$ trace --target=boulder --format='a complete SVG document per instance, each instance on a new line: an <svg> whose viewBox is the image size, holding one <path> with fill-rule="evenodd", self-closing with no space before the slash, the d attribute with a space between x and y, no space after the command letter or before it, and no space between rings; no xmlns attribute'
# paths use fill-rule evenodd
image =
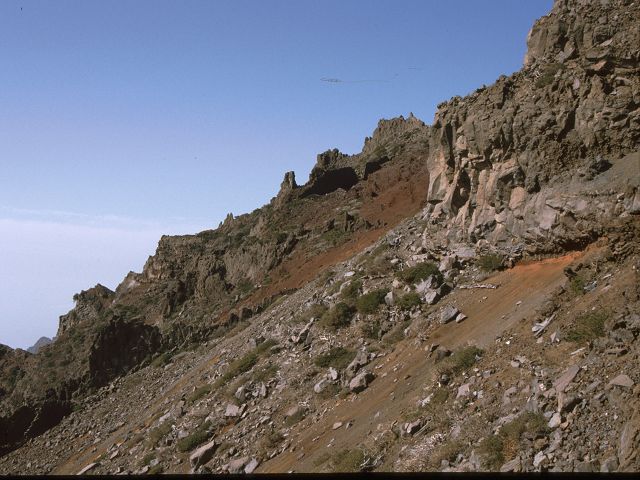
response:
<svg viewBox="0 0 640 480"><path fill-rule="evenodd" d="M554 382L554 386L555 390L559 393L563 391L574 379L577 375L580 370L580 366L576 364L570 367Z"/></svg>
<svg viewBox="0 0 640 480"><path fill-rule="evenodd" d="M215 452L219 445L216 441L217 440L213 440L208 443L198 448L195 452L191 454L189 458L192 468L196 468L207 463L208 461L212 459Z"/></svg>
<svg viewBox="0 0 640 480"><path fill-rule="evenodd" d="M259 465L259 461L257 459L253 458L252 458L250 462L244 467L244 473L247 474L252 474Z"/></svg>
<svg viewBox="0 0 640 480"><path fill-rule="evenodd" d="M345 375L347 379L353 378L360 369L365 366L369 363L369 355L365 350L361 350L357 352L355 357L350 364L346 367L345 371Z"/></svg>
<svg viewBox="0 0 640 480"><path fill-rule="evenodd" d="M242 473L244 468L249 462L249 457L242 457L235 459L231 460L226 466L226 470L231 474L237 474Z"/></svg>
<svg viewBox="0 0 640 480"><path fill-rule="evenodd" d="M373 374L367 371L363 371L352 379L349 384L349 390L355 393L358 393L366 389L370 383L375 377Z"/></svg>
<svg viewBox="0 0 640 480"><path fill-rule="evenodd" d="M240 407L234 404L230 403L226 405L225 416L226 417L237 417L241 415L241 411Z"/></svg>
<svg viewBox="0 0 640 480"><path fill-rule="evenodd" d="M614 378L609 382L609 385L616 386L618 386L626 388L631 388L634 386L634 382L628 375L624 374L620 374Z"/></svg>
<svg viewBox="0 0 640 480"><path fill-rule="evenodd" d="M452 305L448 305L441 311L440 318L440 323L445 324L450 322L455 319L460 312L456 307Z"/></svg>

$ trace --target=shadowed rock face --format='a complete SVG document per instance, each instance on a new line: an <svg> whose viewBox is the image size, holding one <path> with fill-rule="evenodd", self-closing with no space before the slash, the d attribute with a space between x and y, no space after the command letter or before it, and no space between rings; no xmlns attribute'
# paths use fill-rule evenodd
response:
<svg viewBox="0 0 640 480"><path fill-rule="evenodd" d="M316 194L317 195L324 195L340 189L348 190L359 182L358 176L353 168L349 167L344 167L333 170L329 170L323 173L318 175L316 179L307 187L302 195L303 197Z"/></svg>

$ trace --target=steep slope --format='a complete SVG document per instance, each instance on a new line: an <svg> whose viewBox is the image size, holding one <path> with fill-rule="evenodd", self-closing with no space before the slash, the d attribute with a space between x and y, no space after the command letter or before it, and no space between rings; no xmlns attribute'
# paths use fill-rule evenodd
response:
<svg viewBox="0 0 640 480"><path fill-rule="evenodd" d="M57 340L35 355L4 349L0 361L3 374L0 392L0 454L16 448L70 416L45 436L74 447L56 452L57 461L38 462L33 471L72 472L100 457L101 471L132 470L147 447L131 440L153 427L164 432L164 468L173 471L189 470L175 444L207 419L201 438L224 431L237 452L249 453L251 446L240 433L259 411L268 420L261 423L262 461L271 456L269 445L289 448L276 427L284 415L271 404L268 413L258 403L275 390L301 409L317 412L329 391L337 395L333 376L310 399L303 387L324 382L312 366L313 358L337 343L354 352L369 342L389 358L402 358L424 376L435 370L413 359L423 350L410 350L407 339L397 345L384 336L417 338L408 329L421 324L432 325L447 294L457 286L482 279L473 262L494 260L506 267L538 255L582 250L600 240L613 249L602 261L630 276L623 259L637 254L637 218L640 208L640 104L638 4L629 1L591 2L557 0L550 14L536 22L529 35L524 69L464 98L457 97L440 105L431 127L414 117L382 120L360 154L347 156L334 149L320 154L306 184L298 187L293 173L286 173L278 195L266 206L236 218L231 215L218 228L195 235L163 238L140 274L130 272L114 293L99 285L74 297L76 308L61 317ZM526 314L501 323L506 305L486 294L488 323L479 326L471 313L460 328L438 327L433 339L443 335L452 349L468 341L484 347L507 328L515 329L550 292L531 284L532 292L521 291ZM217 383L226 365L260 344L263 337L274 343L248 359L238 375L255 373L265 351L272 353L269 377L249 385L267 393L250 396L254 409L224 418L223 396L246 402ZM330 330L342 298L337 288L348 289L340 275L348 273L350 264L364 283L352 289L365 294L379 288L394 292L381 313L371 313L363 306L346 329ZM119 413L118 427L104 419L99 437L84 428L88 419L103 411L136 378L144 385L138 398ZM412 281L390 282L397 272L427 260L438 260L443 279L416 287ZM375 381L363 394L349 394L349 382L341 384L364 414L385 406L386 382ZM286 340L301 333L291 320L306 321L321 314L299 314L312 304L322 305L335 315L323 314L325 327L310 322L301 341ZM325 464L308 463L296 454L278 456L264 468L280 470L298 465L309 471ZM38 438L7 457L0 467L10 472L25 466L16 459L45 446ZM420 291L410 308L395 305L393 295L410 294L413 287ZM204 402L188 401L189 391L205 379ZM542 278L561 284L560 270L545 265ZM466 306L464 292L455 291L451 300ZM623 315L619 296L610 300L618 315ZM319 427L308 427L307 440L319 436ZM223 468L223 457L210 459L211 468ZM99 447L118 453L108 462ZM525 266L500 275L519 277ZM390 420L397 412L392 408L381 417ZM366 429L354 428L362 442ZM145 411L143 424L131 425ZM168 403L182 405L165 413ZM132 449L122 451L123 438ZM509 280L514 289L522 280ZM348 436L337 442L349 445Z"/></svg>

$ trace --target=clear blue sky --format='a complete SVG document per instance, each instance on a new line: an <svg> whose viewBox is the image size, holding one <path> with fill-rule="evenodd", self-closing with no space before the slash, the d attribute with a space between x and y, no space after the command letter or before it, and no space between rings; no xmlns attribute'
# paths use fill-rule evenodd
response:
<svg viewBox="0 0 640 480"><path fill-rule="evenodd" d="M473 90L521 67L526 35L534 20L550 11L552 0L364 1L347 0L69 1L3 0L0 4L0 318L0 343L26 348L41 335L54 335L58 316L70 308L73 293L101 282L113 289L129 270L140 270L147 256L153 253L160 233L191 233L216 226L227 212L244 213L260 206L274 196L285 171L296 170L299 184L305 181L318 153L334 146L347 153L357 153L380 119L413 113L430 124L438 102ZM327 83L320 78L337 78L345 82Z"/></svg>

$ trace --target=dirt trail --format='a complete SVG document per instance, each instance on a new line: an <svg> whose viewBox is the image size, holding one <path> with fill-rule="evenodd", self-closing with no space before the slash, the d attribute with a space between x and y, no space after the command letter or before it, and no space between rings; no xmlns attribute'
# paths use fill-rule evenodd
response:
<svg viewBox="0 0 640 480"><path fill-rule="evenodd" d="M304 420L289 435L294 451L289 450L262 465L257 471L264 473L286 472L294 469L298 472L318 471L317 460L323 455L354 447L364 441L366 437L376 431L377 425L391 422L398 419L402 412L414 408L417 401L424 396L421 388L430 383L433 372L433 360L428 358L424 351L424 345L417 345L416 339L408 339L398 344L392 353L373 362L368 368L373 370L377 377L368 389L359 395L336 401L328 401L326 405L327 411L316 424L311 424L311 418ZM469 317L460 324L452 323L439 327L426 343L436 342L452 350L470 343L483 347L487 345L508 328L525 319L533 319L536 310L565 279L563 269L582 256L582 252L521 265L491 277L487 282L501 285L498 289L457 290L448 296L442 305L453 303ZM345 423L351 421L354 425L347 430L343 427L334 431L331 426L338 421Z"/></svg>

